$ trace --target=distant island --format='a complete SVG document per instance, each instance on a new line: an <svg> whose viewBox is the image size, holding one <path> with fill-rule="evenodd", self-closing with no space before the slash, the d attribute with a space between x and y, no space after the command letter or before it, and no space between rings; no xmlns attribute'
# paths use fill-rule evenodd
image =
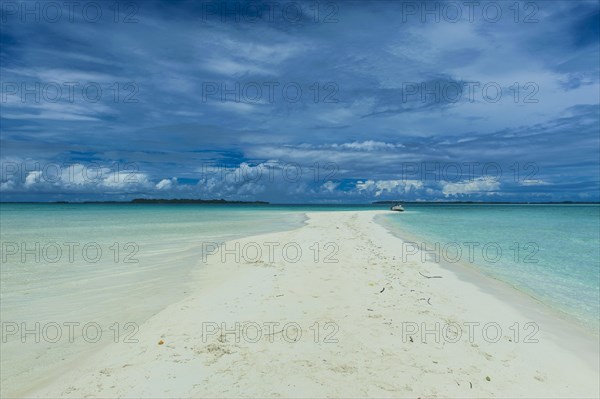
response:
<svg viewBox="0 0 600 399"><path fill-rule="evenodd" d="M114 201L110 200L104 201L60 201L48 202L46 203L63 204L239 204L262 205L269 205L269 202L261 201L233 201L222 199L212 199L208 200L198 199L153 199L137 198L129 201ZM22 203L41 203L39 202L19 202ZM2 202L5 203L20 203L18 202Z"/></svg>
<svg viewBox="0 0 600 399"><path fill-rule="evenodd" d="M270 202L260 201L231 201L223 199L213 199L209 200L195 199L149 199L140 198L129 201L132 203L155 203L164 204L168 203L177 204L253 204L268 205Z"/></svg>

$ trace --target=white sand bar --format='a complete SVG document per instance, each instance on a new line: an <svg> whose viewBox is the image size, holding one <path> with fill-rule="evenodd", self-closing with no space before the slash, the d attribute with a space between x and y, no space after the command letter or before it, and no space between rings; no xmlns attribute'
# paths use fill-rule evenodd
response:
<svg viewBox="0 0 600 399"><path fill-rule="evenodd" d="M372 220L385 211L309 212L306 226L288 232L255 236L236 241L247 251L238 263L232 254L223 263L219 252L198 263L198 288L186 299L169 306L140 326L136 343L111 344L80 361L56 379L45 384L27 396L50 397L442 397L599 397L598 340L512 288L468 270L452 270L434 263L402 260L402 241ZM298 262L292 264L282 257L282 247L288 243L288 258L295 258L294 246L299 245L303 252ZM262 261L251 262L253 243L263 247ZM277 242L271 260L264 243ZM456 324L463 328L458 340L453 332ZM421 326L431 331L422 337ZM235 242L228 242L227 249L235 248ZM316 258L314 243L320 243ZM502 331L495 343L497 327ZM489 324L484 337L483 326ZM436 325L441 331L436 338Z"/></svg>

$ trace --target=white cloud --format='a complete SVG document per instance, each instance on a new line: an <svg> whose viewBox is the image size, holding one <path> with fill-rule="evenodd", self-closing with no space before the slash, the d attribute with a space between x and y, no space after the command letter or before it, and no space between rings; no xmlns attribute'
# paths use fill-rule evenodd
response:
<svg viewBox="0 0 600 399"><path fill-rule="evenodd" d="M27 191L44 190L64 193L69 192L104 192L108 189L126 193L127 192L152 189L154 185L147 174L138 172L120 171L115 171L110 168L93 163L88 165L78 163L69 165L36 161L28 161L12 162L15 167L11 169L12 173L6 175L0 187L3 191L10 191L22 190Z"/></svg>
<svg viewBox="0 0 600 399"><path fill-rule="evenodd" d="M249 103L244 102L228 101L219 101L214 103L214 106L218 107L223 110L228 111L244 114L250 113L254 112L257 108L257 106Z"/></svg>
<svg viewBox="0 0 600 399"><path fill-rule="evenodd" d="M14 181L10 180L9 180L5 182L0 182L0 191L8 191L12 190L15 186L15 185Z"/></svg>
<svg viewBox="0 0 600 399"><path fill-rule="evenodd" d="M526 179L521 182L520 181L520 185L525 186L534 186L544 185L548 185L552 184L548 182L540 179Z"/></svg>
<svg viewBox="0 0 600 399"><path fill-rule="evenodd" d="M198 182L202 195L218 196L243 195L255 195L265 191L266 187L263 183L273 182L277 163L269 162L258 164L254 166L242 161L237 167L225 167L219 166L203 167L198 170L202 176Z"/></svg>
<svg viewBox="0 0 600 399"><path fill-rule="evenodd" d="M340 184L339 182L327 181L321 187L327 191L331 193L332 193L338 188Z"/></svg>
<svg viewBox="0 0 600 399"><path fill-rule="evenodd" d="M240 57L243 57L246 62L252 62L266 64L272 64L277 65L297 55L310 48L310 46L298 43L297 39L280 44L260 44L254 41L243 41L226 39L222 41L223 48L224 46L230 54L235 54Z"/></svg>
<svg viewBox="0 0 600 399"><path fill-rule="evenodd" d="M29 172L25 180L24 185L24 186L28 188L40 182L40 177L42 176L42 172L40 171L31 171L33 172Z"/></svg>
<svg viewBox="0 0 600 399"><path fill-rule="evenodd" d="M405 146L401 144L396 144L377 141L371 140L360 142L356 142L358 141L348 143L336 144L332 145L333 148L352 149L350 150L367 151L387 150L401 148Z"/></svg>
<svg viewBox="0 0 600 399"><path fill-rule="evenodd" d="M480 177L469 181L455 182L442 182L442 192L446 197L454 195L469 194L483 194L490 195L495 193L500 187L500 183L497 179L493 179L484 177Z"/></svg>
<svg viewBox="0 0 600 399"><path fill-rule="evenodd" d="M356 183L356 187L359 192L366 192L375 196L378 197L382 194L386 193L405 194L411 191L415 191L423 188L423 182L416 180L368 180L364 181L359 181Z"/></svg>
<svg viewBox="0 0 600 399"><path fill-rule="evenodd" d="M274 72L265 68L245 62L238 62L231 59L221 58L215 58L206 61L203 66L206 69L213 72L229 76L241 75L251 73L261 75L273 75Z"/></svg>
<svg viewBox="0 0 600 399"><path fill-rule="evenodd" d="M157 183L155 187L159 190L169 190L173 188L177 183L177 178L173 178L171 179L164 179Z"/></svg>

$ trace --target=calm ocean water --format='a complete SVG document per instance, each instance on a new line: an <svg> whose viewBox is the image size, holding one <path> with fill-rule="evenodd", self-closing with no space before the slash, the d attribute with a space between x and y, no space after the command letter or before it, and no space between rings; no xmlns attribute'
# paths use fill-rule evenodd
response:
<svg viewBox="0 0 600 399"><path fill-rule="evenodd" d="M235 205L113 204L5 204L0 204L1 276L2 285L0 306L3 320L51 320L68 315L73 318L81 314L101 318L116 304L121 304L118 310L119 316L144 317L163 307L167 297L181 295L189 273L201 264L202 242L221 242L238 237L296 228L303 224L306 210L361 209L365 207Z"/></svg>
<svg viewBox="0 0 600 399"><path fill-rule="evenodd" d="M132 346L123 343L135 327L168 305L186 296L190 284L194 284L193 271L201 267L201 247L203 242L220 242L239 237L294 228L302 225L305 218L301 210L277 207L221 205L33 204L0 204L0 312L3 329L2 356L0 361L2 396L21 396L31 385L32 380L39 382L59 371L58 364L64 365L63 360L72 361L103 344L112 343L116 336L125 351ZM87 342L83 337L83 327L90 326L85 335L91 341L95 341L97 325L102 330L99 342ZM72 329L75 342L69 342L69 323L80 323ZM32 331L26 338L26 345L21 343L25 329ZM54 342L57 330L55 322L60 326L60 337ZM20 330L15 334L6 333L15 328ZM6 391L9 387L20 391Z"/></svg>
<svg viewBox="0 0 600 399"><path fill-rule="evenodd" d="M449 263L467 263L489 276L501 280L530 295L553 308L576 318L581 324L598 333L600 312L600 206L596 205L420 205L408 204L406 213L381 216L380 222L402 238L406 238L427 249L431 259L437 257ZM417 257L404 254L408 261ZM411 245L405 253L413 252Z"/></svg>

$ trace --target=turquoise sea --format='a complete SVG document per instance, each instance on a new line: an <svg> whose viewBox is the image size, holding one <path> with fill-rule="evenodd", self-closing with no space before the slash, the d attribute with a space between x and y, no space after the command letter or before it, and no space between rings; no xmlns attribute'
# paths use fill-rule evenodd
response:
<svg viewBox="0 0 600 399"><path fill-rule="evenodd" d="M203 242L216 243L239 237L294 228L302 225L305 217L301 211L263 206L100 204L0 204L0 317L2 324L2 354L0 361L2 396L23 396L33 383L50 378L67 359L73 361L102 345L117 341L121 344L129 337L135 337L135 327L168 305L184 297L195 280L193 272L203 265L200 253ZM90 325L86 332L89 342L83 339L83 327ZM101 339L96 343L97 327L101 329ZM30 331L25 337L26 345L22 344L25 329ZM61 335L55 340L58 324ZM134 347L124 344L123 351ZM76 338L70 343L70 332ZM16 328L18 333L10 334Z"/></svg>
<svg viewBox="0 0 600 399"><path fill-rule="evenodd" d="M397 235L427 249L430 259L437 257L446 263L453 263L472 266L486 275L505 282L555 309L568 315L584 326L598 334L600 313L600 205L560 205L408 204L404 213L383 215L378 220ZM407 260L416 259L416 256L405 255ZM412 247L407 247L407 252L412 252Z"/></svg>
<svg viewBox="0 0 600 399"><path fill-rule="evenodd" d="M306 210L361 209L366 207L231 205L158 204L25 204L3 203L0 207L0 248L1 314L3 320L53 320L69 316L76 319L80 314L101 319L114 304L121 304L118 316L143 318L164 307L165 301L183 295L189 273L200 265L202 243L220 243L234 238L295 228L303 224Z"/></svg>

